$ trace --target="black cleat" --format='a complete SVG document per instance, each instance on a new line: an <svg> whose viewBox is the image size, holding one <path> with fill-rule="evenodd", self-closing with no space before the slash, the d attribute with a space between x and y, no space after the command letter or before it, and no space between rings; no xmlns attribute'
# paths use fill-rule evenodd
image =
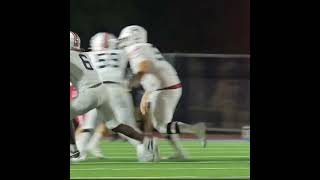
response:
<svg viewBox="0 0 320 180"><path fill-rule="evenodd" d="M80 157L80 152L77 150L78 151L70 152L70 160L72 158L76 158Z"/></svg>

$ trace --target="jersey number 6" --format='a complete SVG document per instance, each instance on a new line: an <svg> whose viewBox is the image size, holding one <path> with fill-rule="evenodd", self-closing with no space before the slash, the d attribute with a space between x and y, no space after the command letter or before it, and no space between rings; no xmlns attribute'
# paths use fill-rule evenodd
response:
<svg viewBox="0 0 320 180"><path fill-rule="evenodd" d="M87 70L94 70L90 62L86 56L82 54L79 54L79 56L82 61L84 65Z"/></svg>

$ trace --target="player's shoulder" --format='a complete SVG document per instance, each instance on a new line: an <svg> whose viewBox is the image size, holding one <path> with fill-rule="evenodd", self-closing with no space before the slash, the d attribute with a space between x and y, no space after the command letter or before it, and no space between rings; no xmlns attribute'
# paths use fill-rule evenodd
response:
<svg viewBox="0 0 320 180"><path fill-rule="evenodd" d="M77 61L78 56L79 58L79 53L80 52L76 51L71 50L70 53L70 61Z"/></svg>
<svg viewBox="0 0 320 180"><path fill-rule="evenodd" d="M122 49L108 49L107 52L113 54L120 54L124 52L124 50Z"/></svg>
<svg viewBox="0 0 320 180"><path fill-rule="evenodd" d="M78 56L82 54L83 55L87 55L88 53L89 52L81 51L76 51L70 50L70 56Z"/></svg>
<svg viewBox="0 0 320 180"><path fill-rule="evenodd" d="M85 53L90 57L90 58L96 55L97 54L101 53L97 51L89 51Z"/></svg>
<svg viewBox="0 0 320 180"><path fill-rule="evenodd" d="M77 55L79 52L72 50L70 50L70 56Z"/></svg>

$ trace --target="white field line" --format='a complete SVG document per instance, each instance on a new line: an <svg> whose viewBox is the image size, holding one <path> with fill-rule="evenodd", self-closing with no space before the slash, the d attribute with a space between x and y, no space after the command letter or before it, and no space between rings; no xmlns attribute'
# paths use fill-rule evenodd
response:
<svg viewBox="0 0 320 180"><path fill-rule="evenodd" d="M243 139L213 139L209 137L208 139L207 137L207 141L209 141L213 143L222 144L240 143L238 144L246 143L250 143L250 141ZM197 138L190 138L180 137L180 141L190 143L199 141L199 139ZM105 138L104 141L109 142L119 143L124 142L120 140L112 141L109 139L111 138ZM158 140L161 142L164 142L169 141L165 138L161 137L159 138L158 136Z"/></svg>
<svg viewBox="0 0 320 180"><path fill-rule="evenodd" d="M236 152L210 152L210 154L230 154L228 153L233 154L248 154L251 152L245 151L238 151ZM107 156L111 155L109 156L118 155L136 155L136 153L134 152L125 153L127 152L113 153L111 153L105 152L106 157ZM174 152L172 151L161 151L160 149L160 153L163 154L170 154ZM193 152L189 153L191 152L187 153L190 155L191 153L191 155L196 154L201 154L199 155L206 153L204 152Z"/></svg>
<svg viewBox="0 0 320 180"><path fill-rule="evenodd" d="M192 158L220 158L218 157L223 158L248 158L251 156L192 156ZM105 158L107 159L122 159L135 158L135 156L114 156L110 157Z"/></svg>
<svg viewBox="0 0 320 180"><path fill-rule="evenodd" d="M164 167L156 168L149 168L143 167L145 168L95 168L77 169L70 169L70 171L98 171L103 170L120 171L127 171L144 170L246 170L251 168L222 168L217 167L211 168L210 167L206 168L162 168Z"/></svg>
<svg viewBox="0 0 320 180"><path fill-rule="evenodd" d="M106 164L153 164L151 163L160 164L228 164L241 163L239 164L248 163L249 165L250 161L215 161L198 161L200 162L192 161L186 161L168 162L127 162L111 161L108 161L104 162L84 162L74 163L71 165L89 165Z"/></svg>
<svg viewBox="0 0 320 180"><path fill-rule="evenodd" d="M164 177L166 176L154 177L156 176L150 177L137 177L127 176L124 176L120 177L71 177L71 179L208 179L213 180L218 179L216 180L227 179L250 179L250 176L238 176L220 177L211 177L193 176L172 176Z"/></svg>
<svg viewBox="0 0 320 180"><path fill-rule="evenodd" d="M241 145L221 145L207 144L208 146L215 147L250 147L250 145L249 144ZM102 145L102 147L130 147L131 145L129 143L121 144L113 144L110 146L109 143L105 144L104 142ZM201 147L201 146L200 142L199 144L182 144L182 146L187 147ZM167 144L159 144L159 146L164 147L171 147L171 145Z"/></svg>
<svg viewBox="0 0 320 180"><path fill-rule="evenodd" d="M250 143L236 144L231 144L233 143L227 144L220 144L210 143L210 142L207 144L214 146L226 146L230 147L235 146L250 146ZM130 143L126 141L124 142L119 143L111 142L102 142L102 145L107 145L111 144L117 146L128 146L129 144ZM199 145L201 141L193 143L190 143L188 144L180 141L180 143L186 146L197 146ZM157 142L161 145L168 146L170 146L170 144L166 142Z"/></svg>
<svg viewBox="0 0 320 180"><path fill-rule="evenodd" d="M246 147L238 147L234 148L212 147L208 146L205 148L198 146L200 147L187 147L181 146L184 147L186 149L203 149L218 150L250 150L250 148ZM127 149L134 148L133 146L130 146L126 147L101 147L101 149L117 149L115 150ZM172 149L172 147L166 147L158 146L162 149Z"/></svg>

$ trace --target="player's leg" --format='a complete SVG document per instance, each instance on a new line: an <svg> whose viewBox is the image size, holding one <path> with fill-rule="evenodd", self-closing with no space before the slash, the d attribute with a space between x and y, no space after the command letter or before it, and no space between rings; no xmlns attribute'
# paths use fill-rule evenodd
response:
<svg viewBox="0 0 320 180"><path fill-rule="evenodd" d="M130 138L135 140L139 143L137 146L137 150L138 160L141 161L154 161L154 154L155 154L158 147L157 139L152 137L147 137L130 126L123 124L119 122L115 119L113 114L110 116L110 112L108 116L109 117L112 117L106 121L106 126L113 131L124 135Z"/></svg>
<svg viewBox="0 0 320 180"><path fill-rule="evenodd" d="M98 96L96 95L96 91L93 87L92 89L85 90L80 92L78 96L73 100L70 103L70 122L75 118L80 115L82 115L86 113L90 110L93 109L98 106ZM71 135L70 137L75 140L74 137L75 132L74 131L74 127L72 126L70 126ZM75 161L79 158L73 158L70 160L74 161L75 159Z"/></svg>
<svg viewBox="0 0 320 180"><path fill-rule="evenodd" d="M133 128L140 133L142 133L141 132L137 126L134 114L133 104L131 95L123 87L116 85L114 85L109 87L112 93L110 97L109 101L112 106L112 110L114 114L116 119L121 123L129 126ZM136 140L124 135L120 134L120 135L128 140L133 146L136 146L140 143L136 141Z"/></svg>
<svg viewBox="0 0 320 180"><path fill-rule="evenodd" d="M186 154L183 149L179 141L179 135L178 135L180 132L178 128L169 128L172 123L171 122L174 112L176 104L180 97L179 96L175 97L169 97L171 98L175 98L175 101L171 99L167 100L169 99L166 92L164 91L159 91L154 93L150 96L150 117L152 121L154 126L160 133L165 134L166 134L166 137L172 146L175 152L175 154L171 157L169 158L180 159L184 159L186 158Z"/></svg>
<svg viewBox="0 0 320 180"><path fill-rule="evenodd" d="M141 86L138 88L133 88L130 93L130 94L132 98L134 109L134 113L136 121L137 127L138 127L140 131L144 131L144 121L142 117L142 114L140 110L140 104L142 97L144 93L144 91L142 87Z"/></svg>
<svg viewBox="0 0 320 180"><path fill-rule="evenodd" d="M74 119L75 118L80 115L82 115L97 107L99 104L98 105L99 99L97 93L98 91L95 89L97 88L91 88L80 92L79 93L79 94L75 99L70 102L70 120ZM96 87L98 88L100 87Z"/></svg>
<svg viewBox="0 0 320 180"><path fill-rule="evenodd" d="M85 115L85 120L81 127L81 131L77 138L77 142L78 148L80 152L83 159L86 159L87 151L88 151L87 147L90 140L92 136L97 125L98 118L97 111L96 109L92 109L87 113Z"/></svg>
<svg viewBox="0 0 320 180"><path fill-rule="evenodd" d="M180 159L185 159L186 155L181 146L179 142L179 135L177 134L184 133L195 133L200 136L205 138L205 128L201 124L191 125L182 122L172 121L173 115L182 93L182 89L172 90L162 91L158 93L156 97L151 98L151 108L154 120L157 130L161 133L166 133L169 141L175 150L176 154L175 153L174 157Z"/></svg>
<svg viewBox="0 0 320 180"><path fill-rule="evenodd" d="M78 158L80 155L79 151L76 145L75 138L75 133L73 121L70 121L70 158Z"/></svg>
<svg viewBox="0 0 320 180"><path fill-rule="evenodd" d="M95 156L95 157L100 158L104 158L104 156L101 149L99 142L100 144L100 142L107 130L106 131L106 127L104 123L100 123L95 130L95 131L89 142L87 146L88 152Z"/></svg>
<svg viewBox="0 0 320 180"><path fill-rule="evenodd" d="M111 100L110 92L115 90L114 89L106 87L106 88L104 92L100 92L105 94L104 99L102 104L98 109L102 114L108 116L104 118L102 118L106 120L106 126L113 131L124 135L128 137L137 141L138 141L140 149L143 149L143 154L142 152L140 157L138 153L138 159L141 161L153 161L156 148L158 147L156 138L150 137L146 137L141 133L137 131L137 130L130 126L122 123L117 120L114 113L114 104L111 103L111 101L116 102L116 101ZM120 107L123 106L128 106L124 103L122 103ZM111 97L114 97L114 93L113 96ZM117 96L118 97L122 95Z"/></svg>
<svg viewBox="0 0 320 180"><path fill-rule="evenodd" d="M197 135L201 140L203 146L205 147L206 143L206 130L205 123L202 123L202 122L192 125L186 123L175 121L171 121L167 123L167 130L169 134L189 133L191 133ZM174 90L169 90L165 91L162 97L167 102L165 107L163 107L169 110L168 114L170 114L172 120L173 114L180 99L182 93L182 89L176 89Z"/></svg>
<svg viewBox="0 0 320 180"><path fill-rule="evenodd" d="M120 133L126 136L139 142L137 146L137 150L138 160L141 161L155 161L155 155L157 151L158 147L157 139L152 137L148 137L137 131L133 128L132 127L125 124L122 124L114 119L106 121L106 124L108 128L115 132Z"/></svg>

